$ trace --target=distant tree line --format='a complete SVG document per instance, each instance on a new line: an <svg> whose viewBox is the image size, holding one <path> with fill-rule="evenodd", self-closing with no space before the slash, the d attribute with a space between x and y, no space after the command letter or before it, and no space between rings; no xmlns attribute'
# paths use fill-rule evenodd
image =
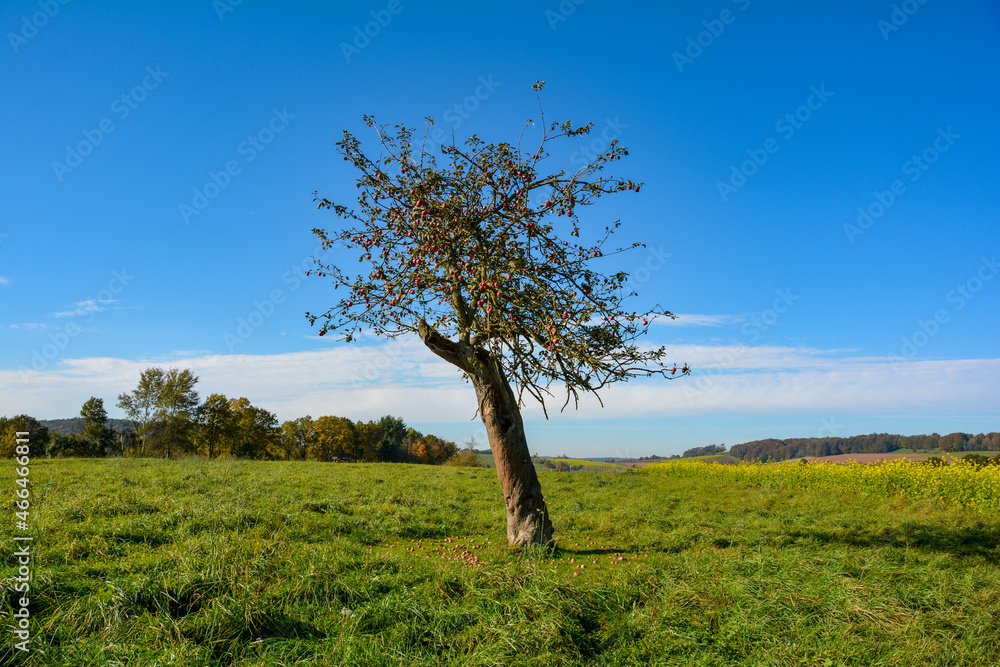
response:
<svg viewBox="0 0 1000 667"><path fill-rule="evenodd" d="M62 435L81 434L85 428L85 420L81 417L46 420L39 420L39 422L47 428L50 435ZM130 421L124 419L108 418L106 423L108 427L118 434L132 429L133 427Z"/></svg>
<svg viewBox="0 0 1000 667"><path fill-rule="evenodd" d="M235 458L334 461L382 461L479 466L478 457L468 448L460 452L456 444L407 426L401 418L387 415L376 421L361 422L338 416L303 417L280 424L275 414L254 405L246 398L230 398L213 392L201 404L194 388L198 380L189 370L149 368L142 372L136 389L119 395L117 404L130 418L112 429L101 398L92 397L83 405L79 419L59 420L59 432L51 432L45 424L27 415L0 418L0 455L13 455L17 431L29 432L32 456L65 457L156 457L199 456L207 458Z"/></svg>
<svg viewBox="0 0 1000 667"><path fill-rule="evenodd" d="M924 450L940 449L945 452L1000 451L1000 433L991 432L987 434L952 433L944 436L934 433L927 435L904 436L891 434L874 434L853 436L844 438L833 437L789 439L768 439L733 445L728 454L743 460L782 460L804 457L819 457L843 454L888 453L901 449Z"/></svg>
<svg viewBox="0 0 1000 667"><path fill-rule="evenodd" d="M706 456L718 454L722 454L726 452L726 447L724 444L720 445L713 445L704 446L691 448L687 450L682 454L682 458L693 457Z"/></svg>
<svg viewBox="0 0 1000 667"><path fill-rule="evenodd" d="M534 460L540 465L548 469L560 471L572 471L581 470L584 466L581 464L571 466L564 459L568 459L564 453L563 455L553 458L547 458L535 457Z"/></svg>

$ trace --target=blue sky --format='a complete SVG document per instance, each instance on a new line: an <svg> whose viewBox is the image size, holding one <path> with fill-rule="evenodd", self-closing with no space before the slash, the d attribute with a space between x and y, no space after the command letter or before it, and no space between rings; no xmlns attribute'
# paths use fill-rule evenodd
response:
<svg viewBox="0 0 1000 667"><path fill-rule="evenodd" d="M603 410L593 400L546 420L534 405L524 411L532 451L594 456L669 454L697 445L770 437L1000 430L1000 277L1000 190L998 186L1000 9L994 2L780 2L604 3L286 2L6 2L0 12L4 135L0 180L0 412L50 418L73 417L91 394L104 398L111 416L122 416L113 403L149 364L188 367L200 376L199 391L246 397L286 419L333 414L361 420L396 414L418 428L457 440L485 440L469 385L416 341L343 343L318 338L303 317L332 303L330 284L301 276L316 248L310 229L338 225L333 213L316 210L311 193L346 202L355 194L354 175L335 150L344 129L370 140L360 117L419 126L428 115L450 134L510 142L538 111L531 84L543 79L546 118L595 123L595 132L552 151L550 170L573 169L591 145L615 137L632 151L614 172L646 186L588 212L582 221L598 228L619 217L621 241L643 241L648 247L605 266L633 273L638 311L658 302L681 317L651 330L648 343L669 345L676 361L693 363L696 375L681 382L636 381L607 392Z"/></svg>

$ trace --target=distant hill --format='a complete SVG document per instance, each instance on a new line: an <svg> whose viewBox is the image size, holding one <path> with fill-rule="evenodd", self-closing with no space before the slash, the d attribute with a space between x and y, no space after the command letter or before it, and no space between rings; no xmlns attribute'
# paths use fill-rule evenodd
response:
<svg viewBox="0 0 1000 667"><path fill-rule="evenodd" d="M942 450L948 452L1000 451L1000 433L977 434L954 433L943 436L938 434L907 436L881 433L846 437L806 438L780 440L775 438L733 445L728 454L745 461L778 461L796 458L834 456L844 454L867 454L888 453L903 449L910 451Z"/></svg>
<svg viewBox="0 0 1000 667"><path fill-rule="evenodd" d="M73 417L75 418L48 420L39 420L40 424L48 428L51 435L81 435L84 431L84 419L81 417ZM108 426L117 433L121 433L131 427L131 423L127 420L117 419L108 419Z"/></svg>

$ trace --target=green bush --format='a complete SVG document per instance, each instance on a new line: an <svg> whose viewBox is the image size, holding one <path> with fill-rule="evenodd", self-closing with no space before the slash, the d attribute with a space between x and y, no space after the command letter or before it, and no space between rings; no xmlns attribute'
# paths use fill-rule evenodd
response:
<svg viewBox="0 0 1000 667"><path fill-rule="evenodd" d="M466 449L459 452L448 459L444 465L479 468L484 468L486 467L480 460L478 456L474 451Z"/></svg>

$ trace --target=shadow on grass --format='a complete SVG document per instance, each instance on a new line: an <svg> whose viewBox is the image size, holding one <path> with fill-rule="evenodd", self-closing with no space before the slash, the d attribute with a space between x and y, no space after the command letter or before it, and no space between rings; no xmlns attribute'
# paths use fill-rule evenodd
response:
<svg viewBox="0 0 1000 667"><path fill-rule="evenodd" d="M326 634L316 626L293 618L281 613L271 613L253 618L251 623L234 637L220 640L193 635L191 639L208 647L211 652L216 664L226 666L244 664L247 658L245 654L247 645L268 644L276 642L321 640L326 638Z"/></svg>
<svg viewBox="0 0 1000 667"><path fill-rule="evenodd" d="M552 556L557 558L565 556L581 557L594 556L606 556L618 554L627 555L641 555L653 553L660 554L675 554L687 550L687 547L677 547L669 546L667 547L649 547L641 548L637 547L621 548L573 548L559 547L552 550Z"/></svg>
<svg viewBox="0 0 1000 667"><path fill-rule="evenodd" d="M1000 564L1000 529L987 527L952 527L916 524L906 524L896 527L886 528L876 531L849 529L841 531L791 531L783 534L787 545L806 540L813 540L827 544L836 543L865 548L909 548L931 553L941 553L963 558L980 558L992 564Z"/></svg>

